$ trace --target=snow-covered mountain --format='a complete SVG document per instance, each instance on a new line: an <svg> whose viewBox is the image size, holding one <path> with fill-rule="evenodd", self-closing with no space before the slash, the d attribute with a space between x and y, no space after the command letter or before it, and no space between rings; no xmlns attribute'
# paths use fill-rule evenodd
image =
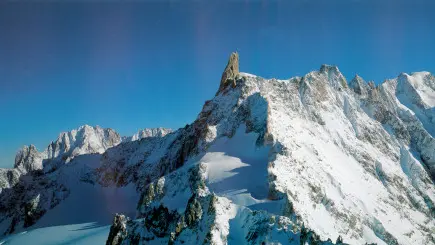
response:
<svg viewBox="0 0 435 245"><path fill-rule="evenodd" d="M65 182L62 174L67 168L64 166L81 155L88 155L101 153L105 152L108 148L115 146L120 143L120 135L111 129L104 129L100 127L91 127L86 125L74 130L67 132L61 133L57 139L49 144L43 152L38 152L34 145L24 146L17 154L15 160L15 164L13 169L0 169L0 230L1 234L6 234L15 232L34 225L47 211L52 209L70 195L71 189L75 184ZM83 160L83 163L77 164L76 171L80 171L81 165L86 165ZM81 178L80 176L70 177L67 178Z"/></svg>
<svg viewBox="0 0 435 245"><path fill-rule="evenodd" d="M109 148L117 145L122 141L118 133L111 129L104 129L98 126L94 127L84 125L75 130L60 133L57 139L49 144L43 152L38 152L35 146L32 145L23 147L16 155L14 168L21 170L21 172L26 173L35 170L43 169L53 161L57 160L61 160L67 163L73 158L79 155L94 153L103 153Z"/></svg>
<svg viewBox="0 0 435 245"><path fill-rule="evenodd" d="M320 70L286 80L266 79L239 71L238 54L233 53L222 76L220 85L215 97L205 103L197 118L192 124L168 134L165 130L151 130L123 140L113 131L86 138L94 143L64 143L77 141L65 136L60 143L39 154L32 146L23 149L17 156L14 170L0 170L0 180L4 189L0 194L0 227L7 227L1 232L12 233L33 228L40 228L27 233L5 237L3 241L17 244L40 234L48 227L96 222L102 224L107 235L91 242L103 242L107 239L107 244L393 244L435 244L435 77L427 72L400 75L377 85L357 76L348 83L336 66L322 65ZM80 243L89 243L90 239L74 237ZM105 226L115 212L112 227Z"/></svg>
<svg viewBox="0 0 435 245"><path fill-rule="evenodd" d="M44 172L54 171L59 166L69 162L73 158L80 155L105 152L109 148L118 145L121 141L120 135L111 129L104 129L98 126L94 127L84 125L75 130L60 133L57 139L51 142L44 151L39 152L34 145L25 146L16 153L14 169L0 169L0 176L4 176L0 180L0 194L3 188L10 188L18 182L19 176L40 170Z"/></svg>
<svg viewBox="0 0 435 245"><path fill-rule="evenodd" d="M123 137L122 141L124 142L131 141L136 141L144 138L151 137L162 137L169 133L173 132L173 130L172 129L159 127L160 128L147 128L140 130L135 134L133 136Z"/></svg>

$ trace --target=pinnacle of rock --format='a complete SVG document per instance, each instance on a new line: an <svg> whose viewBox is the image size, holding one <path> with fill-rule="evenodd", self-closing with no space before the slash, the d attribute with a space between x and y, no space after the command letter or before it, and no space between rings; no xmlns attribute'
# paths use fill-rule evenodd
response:
<svg viewBox="0 0 435 245"><path fill-rule="evenodd" d="M368 84L363 80L364 79L357 74L356 74L354 78L350 81L349 86L350 88L354 90L354 92L364 97L366 97L367 96Z"/></svg>
<svg viewBox="0 0 435 245"><path fill-rule="evenodd" d="M237 52L233 52L230 56L228 63L222 75L222 76L218 93L224 89L230 84L234 87L236 86L236 77L239 73L239 57Z"/></svg>

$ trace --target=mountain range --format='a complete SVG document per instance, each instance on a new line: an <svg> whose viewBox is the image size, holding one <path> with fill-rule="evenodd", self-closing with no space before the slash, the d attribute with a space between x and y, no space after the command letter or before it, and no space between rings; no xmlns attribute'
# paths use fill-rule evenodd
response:
<svg viewBox="0 0 435 245"><path fill-rule="evenodd" d="M405 73L376 85L357 75L348 82L336 66L322 65L319 70L285 80L264 78L239 71L239 55L233 52L223 73L216 96L205 103L195 121L177 130L163 128L145 129L130 137L122 137L112 129L84 125L68 133L62 133L40 153L33 145L23 147L16 155L14 168L0 170L0 244L288 244L356 244L419 245L435 243L435 77L428 72Z"/></svg>

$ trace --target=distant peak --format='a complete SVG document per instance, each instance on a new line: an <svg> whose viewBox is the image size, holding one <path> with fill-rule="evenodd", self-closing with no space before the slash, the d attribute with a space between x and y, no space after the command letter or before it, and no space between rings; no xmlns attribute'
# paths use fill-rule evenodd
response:
<svg viewBox="0 0 435 245"><path fill-rule="evenodd" d="M42 169L42 157L40 153L39 153L34 145L25 145L16 153L14 167L20 169L21 171L28 172L38 169Z"/></svg>
<svg viewBox="0 0 435 245"><path fill-rule="evenodd" d="M84 132L101 131L114 131L113 129L109 128L104 128L98 125L94 126L91 126L87 124L85 124L69 131L65 131L60 133L58 139L63 137L66 135L71 134L75 134L79 132Z"/></svg>
<svg viewBox="0 0 435 245"><path fill-rule="evenodd" d="M26 152L37 151L37 148L32 144L28 145L24 145L21 149L18 150L17 154L19 154L23 152Z"/></svg>
<svg viewBox="0 0 435 245"><path fill-rule="evenodd" d="M346 88L347 86L347 82L343 75L342 75L337 66L333 65L322 64L319 71L320 74L327 75L329 81L332 86L339 89Z"/></svg>
<svg viewBox="0 0 435 245"><path fill-rule="evenodd" d="M233 52L230 56L228 62L224 71L221 78L220 85L218 92L218 93L223 90L230 84L234 87L236 86L236 77L239 73L239 56L237 52Z"/></svg>
<svg viewBox="0 0 435 245"><path fill-rule="evenodd" d="M368 85L363 78L356 74L352 80L350 81L349 86L354 92L364 97L367 96Z"/></svg>
<svg viewBox="0 0 435 245"><path fill-rule="evenodd" d="M424 77L429 76L432 74L429 72L425 71L421 71L419 72L413 72L409 74L407 73L403 73L405 72L400 73L398 77L400 78L401 77Z"/></svg>
<svg viewBox="0 0 435 245"><path fill-rule="evenodd" d="M422 71L418 72L415 72L411 73L411 76L417 75L418 76L426 76L431 75L431 73L427 71Z"/></svg>
<svg viewBox="0 0 435 245"><path fill-rule="evenodd" d="M340 72L337 66L333 65L322 64L320 68L320 72L322 73L329 72L340 73Z"/></svg>
<svg viewBox="0 0 435 245"><path fill-rule="evenodd" d="M357 74L356 73L353 79L361 81L359 80L363 80L363 78Z"/></svg>
<svg viewBox="0 0 435 245"><path fill-rule="evenodd" d="M98 126L93 127L95 126L91 126L86 124L81 126L77 129L77 131L86 130L86 129L91 130L102 129L101 127L97 125Z"/></svg>
<svg viewBox="0 0 435 245"><path fill-rule="evenodd" d="M122 141L125 142L140 140L141 139L151 137L163 137L168 134L173 132L173 130L169 128L166 128L161 127L157 128L147 128L140 130L135 134L133 136L127 137L122 137Z"/></svg>
<svg viewBox="0 0 435 245"><path fill-rule="evenodd" d="M400 78L401 77L408 77L409 75L407 73L403 72L401 73L400 73L398 77Z"/></svg>
<svg viewBox="0 0 435 245"><path fill-rule="evenodd" d="M370 89L374 89L376 86L374 82L375 81L370 81L369 80L368 85Z"/></svg>

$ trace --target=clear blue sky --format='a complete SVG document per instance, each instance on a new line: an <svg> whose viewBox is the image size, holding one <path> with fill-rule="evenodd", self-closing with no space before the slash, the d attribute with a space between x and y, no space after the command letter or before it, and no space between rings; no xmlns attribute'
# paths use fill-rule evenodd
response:
<svg viewBox="0 0 435 245"><path fill-rule="evenodd" d="M140 128L159 126L177 128L194 121L205 100L212 98L218 87L221 74L231 51L240 52L240 70L266 77L287 78L317 70L323 63L336 64L349 80L357 73L367 80L374 80L378 83L387 78L396 77L399 73L426 70L435 73L435 6L434 1L323 1L301 1L294 3L283 1L265 2L234 1L223 4L218 1L206 1L187 4L174 1L165 3L147 2L124 3L114 2L107 4L84 1L80 3L2 3L0 5L0 167L12 167L16 150L26 144L34 144L41 150L62 131L68 131L84 124L113 128L123 135L130 135Z"/></svg>

